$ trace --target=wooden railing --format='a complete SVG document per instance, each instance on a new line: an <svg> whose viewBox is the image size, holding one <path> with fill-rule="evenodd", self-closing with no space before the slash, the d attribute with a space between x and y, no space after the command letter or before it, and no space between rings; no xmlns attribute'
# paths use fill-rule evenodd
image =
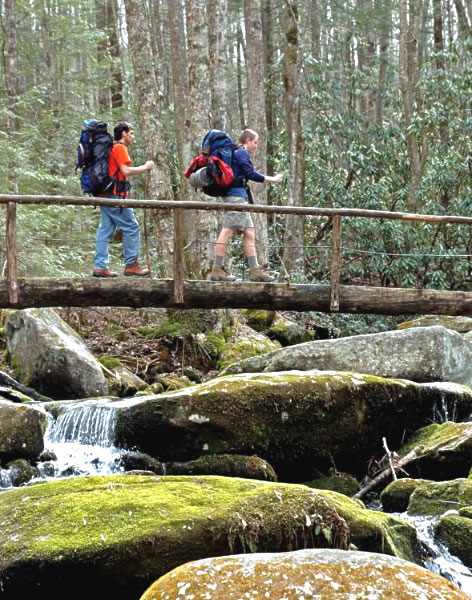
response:
<svg viewBox="0 0 472 600"><path fill-rule="evenodd" d="M236 211L272 214L289 214L303 216L323 216L332 218L332 246L330 300L330 311L339 311L342 238L342 217L370 218L437 223L452 223L472 225L472 217L445 215L427 215L386 211L349 208L319 208L303 206L272 206L202 201L135 200L133 199L123 200L89 197L16 195L0 194L0 203L7 206L6 219L7 261L6 274L9 300L12 305L18 302L18 286L16 240L16 204L47 204L58 205L126 207L160 210L172 209L174 216L173 291L175 304L183 304L184 298L184 254L182 228L184 210Z"/></svg>

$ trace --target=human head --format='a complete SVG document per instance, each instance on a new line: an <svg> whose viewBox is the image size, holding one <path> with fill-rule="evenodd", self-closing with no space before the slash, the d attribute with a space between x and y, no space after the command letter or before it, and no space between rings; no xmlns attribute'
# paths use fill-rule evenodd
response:
<svg viewBox="0 0 472 600"><path fill-rule="evenodd" d="M239 138L239 142L241 145L245 145L248 141L252 141L257 138L258 138L258 133L253 130L247 128L242 131Z"/></svg>
<svg viewBox="0 0 472 600"><path fill-rule="evenodd" d="M121 141L123 137L124 134L132 134L134 133L134 129L132 125L128 122L124 121L117 123L114 128L114 137L115 141Z"/></svg>

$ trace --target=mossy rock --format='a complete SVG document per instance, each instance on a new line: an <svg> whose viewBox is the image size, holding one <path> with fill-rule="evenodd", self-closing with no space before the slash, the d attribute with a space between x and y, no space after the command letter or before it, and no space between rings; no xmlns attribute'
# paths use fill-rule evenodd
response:
<svg viewBox="0 0 472 600"><path fill-rule="evenodd" d="M241 312L246 319L248 326L256 331L261 332L266 332L269 327L271 326L273 321L276 314L274 311L249 309L243 309Z"/></svg>
<svg viewBox="0 0 472 600"><path fill-rule="evenodd" d="M315 371L289 371L285 372L223 376L182 390L123 404L116 403L117 415L114 443L119 446L138 449L164 462L193 460L205 454L255 454L271 464L281 480L296 482L307 481L316 469L325 473L334 463L339 470L360 476L364 476L367 462L381 445L382 436L387 436L392 450L399 447L405 434L410 435L430 419L432 403L441 398L446 402L456 402L458 414L470 410L470 394L463 400L459 395L429 388L404 380L385 379L359 373Z"/></svg>
<svg viewBox="0 0 472 600"><path fill-rule="evenodd" d="M472 331L472 318L463 316L441 315L426 315L419 318L403 322L397 325L397 329L407 329L415 327L428 327L438 325L462 334Z"/></svg>
<svg viewBox="0 0 472 600"><path fill-rule="evenodd" d="M223 370L231 364L252 357L262 355L281 348L281 343L270 340L267 336L246 328L242 331L241 328L235 338L224 344L220 350L219 355L218 366L219 370Z"/></svg>
<svg viewBox="0 0 472 600"><path fill-rule="evenodd" d="M47 600L89 597L93 589L93 597L126 600L139 597L153 581L180 564L200 558L243 552L278 552L308 547L329 547L348 548L349 529L329 500L307 487L224 477L172 477L116 475L112 476L74 478L6 491L0 494L0 578L2 582L2 599L10 600L30 597L38 588Z"/></svg>
<svg viewBox="0 0 472 600"><path fill-rule="evenodd" d="M412 494L419 485L429 483L427 480L407 478L403 478L391 482L381 493L380 498L382 503L382 507L385 512L404 512L407 510L410 498Z"/></svg>
<svg viewBox="0 0 472 600"><path fill-rule="evenodd" d="M185 564L165 575L153 584L140 599L144 600L173 599L250 600L270 598L288 600L378 600L466 600L470 597L443 577L406 561L372 553L331 550L318 550L309 549L288 553L240 555L210 558Z"/></svg>
<svg viewBox="0 0 472 600"><path fill-rule="evenodd" d="M459 515L446 515L440 519L435 528L435 534L440 541L445 544L451 554L458 557L467 567L472 568L472 519Z"/></svg>
<svg viewBox="0 0 472 600"><path fill-rule="evenodd" d="M350 497L357 493L360 488L359 483L355 477L347 473L342 473L331 469L328 475L319 477L310 481L305 485L317 489L325 489L335 491Z"/></svg>
<svg viewBox="0 0 472 600"><path fill-rule="evenodd" d="M317 336L316 332L312 330L306 329L294 322L284 318L279 314L276 315L271 325L266 332L269 338L280 342L282 346L289 346L311 341L316 340Z"/></svg>
<svg viewBox="0 0 472 600"><path fill-rule="evenodd" d="M457 423L448 421L441 424L434 423L418 430L398 452L401 458L416 448L417 458L408 463L408 474L422 478L436 480L466 477L469 472L472 461L472 423Z"/></svg>
<svg viewBox="0 0 472 600"><path fill-rule="evenodd" d="M163 387L164 391L168 391L170 392L182 389L194 385L186 376L181 376L173 374L169 375L160 376L154 381L152 385L160 384Z"/></svg>
<svg viewBox="0 0 472 600"><path fill-rule="evenodd" d="M338 513L347 523L350 531L352 543L360 550L387 554L421 564L421 552L415 529L407 522L399 518L377 511L367 510L360 500L354 500L336 492L325 490L317 490L321 495L334 505Z"/></svg>
<svg viewBox="0 0 472 600"><path fill-rule="evenodd" d="M273 468L264 460L256 456L229 455L221 455L203 456L193 461L189 461L184 463L170 463L166 466L168 474L177 475L216 475L232 477L238 477L269 481L277 481L277 477Z"/></svg>
<svg viewBox="0 0 472 600"><path fill-rule="evenodd" d="M29 462L24 459L18 459L8 462L6 466L9 471L10 479L13 486L19 486L23 485L29 481L34 477L38 475L38 469L34 468Z"/></svg>
<svg viewBox="0 0 472 600"><path fill-rule="evenodd" d="M440 515L452 509L458 510L463 507L472 506L472 481L468 479L462 478L449 481L437 482L431 482L420 485L416 488L410 498L408 509L408 513L414 515Z"/></svg>

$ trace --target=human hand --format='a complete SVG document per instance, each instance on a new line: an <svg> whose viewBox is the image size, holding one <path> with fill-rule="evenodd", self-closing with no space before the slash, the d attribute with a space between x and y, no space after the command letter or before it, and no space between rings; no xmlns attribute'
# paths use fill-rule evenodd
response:
<svg viewBox="0 0 472 600"><path fill-rule="evenodd" d="M146 161L145 165L145 169L148 170L152 170L154 166L154 162L152 161Z"/></svg>
<svg viewBox="0 0 472 600"><path fill-rule="evenodd" d="M281 183L283 180L283 174L275 174L273 177L273 182L276 183Z"/></svg>

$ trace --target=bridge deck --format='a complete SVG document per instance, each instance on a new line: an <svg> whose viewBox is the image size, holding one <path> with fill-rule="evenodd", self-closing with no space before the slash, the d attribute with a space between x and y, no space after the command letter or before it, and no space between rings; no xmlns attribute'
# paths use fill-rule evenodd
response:
<svg viewBox="0 0 472 600"><path fill-rule="evenodd" d="M246 282L224 283L195 280L183 280L183 303L175 302L173 279L143 279L131 278L100 279L91 278L18 278L18 302L13 304L9 299L7 278L0 279L0 308L115 306L136 307L201 308L254 308L275 310L334 312L331 307L331 286L318 284L255 283ZM392 315L415 314L472 315L472 292L349 286L339 286L339 313L366 313Z"/></svg>

